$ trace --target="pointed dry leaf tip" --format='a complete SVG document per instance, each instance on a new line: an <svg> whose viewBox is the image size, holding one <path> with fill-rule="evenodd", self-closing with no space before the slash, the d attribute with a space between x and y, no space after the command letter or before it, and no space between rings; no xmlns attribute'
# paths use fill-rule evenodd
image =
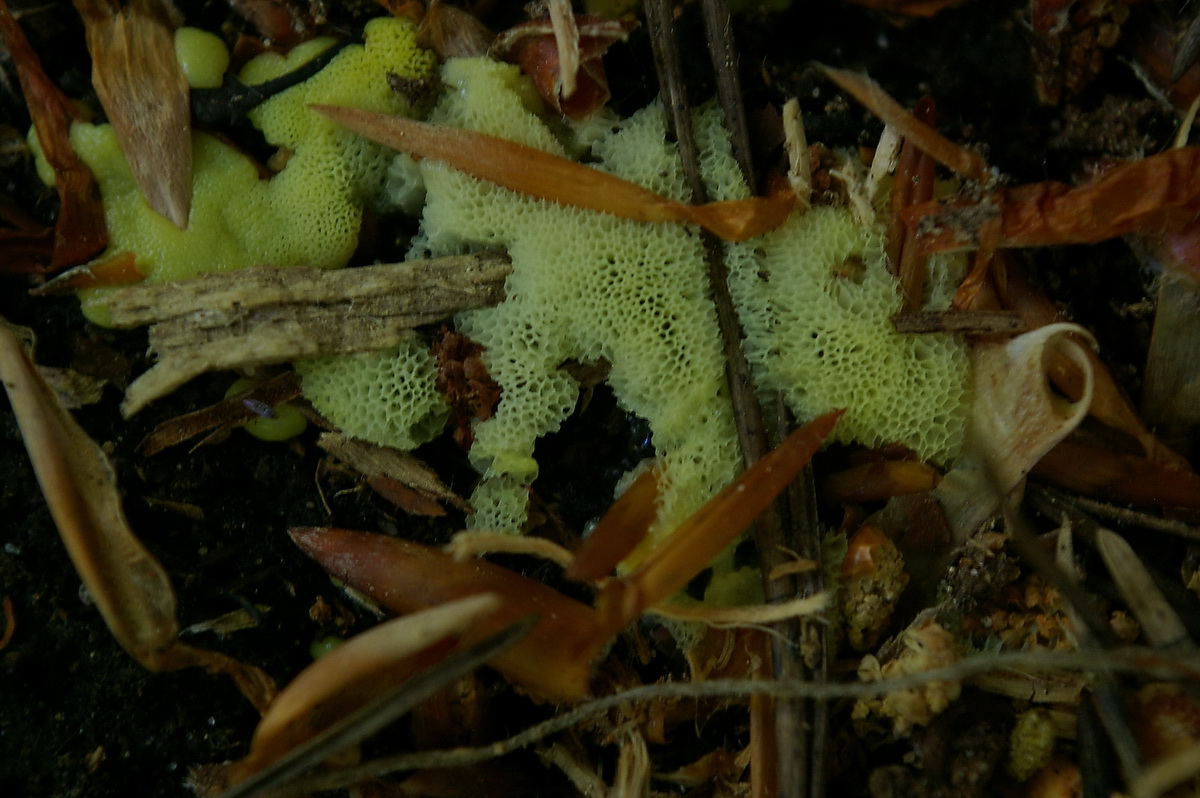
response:
<svg viewBox="0 0 1200 798"><path fill-rule="evenodd" d="M578 549L571 564L563 573L566 578L581 581L596 581L611 575L616 566L642 542L658 513L659 475L658 470L652 467L642 471L602 517Z"/></svg>
<svg viewBox="0 0 1200 798"><path fill-rule="evenodd" d="M1075 336L1095 347L1095 340L1087 330L1075 324L1059 323L1040 328L1012 339L1005 344L981 345L976 350L974 370L974 398L972 404L968 448L988 465L1002 495L1012 490L1050 449L1073 431L1087 414L1094 391L1093 369L1085 348ZM1055 351L1073 362L1082 380L1075 402L1064 398L1051 389L1046 367Z"/></svg>
<svg viewBox="0 0 1200 798"><path fill-rule="evenodd" d="M577 700L586 695L592 662L609 639L594 610L537 581L482 560L459 562L441 550L385 535L333 528L302 528L289 531L296 543L329 573L365 593L395 613L408 613L490 590L503 598L503 607L464 636L464 642L470 645L522 618L536 614L540 619L530 634L489 664L516 684L541 697L557 700Z"/></svg>
<svg viewBox="0 0 1200 798"><path fill-rule="evenodd" d="M991 178L991 171L984 159L975 153L951 141L920 121L887 94L876 82L864 75L850 71L822 66L823 72L841 88L865 106L876 116L887 124L892 126L906 139L914 142L918 147L943 165L960 175L969 179L985 182Z"/></svg>
<svg viewBox="0 0 1200 798"><path fill-rule="evenodd" d="M438 644L459 636L478 621L496 612L501 606L501 599L495 593L482 593L386 622L349 640L309 666L284 688L270 705L256 729L249 754L231 767L227 777L231 783L239 782L328 727L396 687L417 671L432 664L449 652L451 646ZM429 656L417 657L423 651L429 651Z"/></svg>
<svg viewBox="0 0 1200 798"><path fill-rule="evenodd" d="M192 153L188 83L176 56L171 8L165 0L134 0L122 8L109 0L75 0L84 22L88 48L93 60L92 82L136 181L148 205L181 229L187 228L192 191Z"/></svg>
<svg viewBox="0 0 1200 798"><path fill-rule="evenodd" d="M677 202L613 175L543 151L489 135L352 108L312 104L313 109L356 133L415 157L441 161L477 179L485 180L519 193L573 207L607 213L635 221L695 223L726 240L741 241L771 231L785 220L796 198L789 190L781 189L768 196L694 206Z"/></svg>
<svg viewBox="0 0 1200 798"><path fill-rule="evenodd" d="M678 526L672 534L656 547L633 574L608 582L599 599L606 621L620 627L647 609L681 589L754 521L811 459L837 424L844 410L837 410L806 424L793 432L780 444Z"/></svg>
<svg viewBox="0 0 1200 798"><path fill-rule="evenodd" d="M0 378L7 391L37 477L71 561L115 638L126 651L150 670L172 670L195 665L229 674L254 706L263 708L274 693L274 685L263 672L217 653L189 647L177 641L176 600L166 571L133 534L123 513L121 496L112 466L99 446L80 428L22 350L21 344L5 324L0 323Z"/></svg>

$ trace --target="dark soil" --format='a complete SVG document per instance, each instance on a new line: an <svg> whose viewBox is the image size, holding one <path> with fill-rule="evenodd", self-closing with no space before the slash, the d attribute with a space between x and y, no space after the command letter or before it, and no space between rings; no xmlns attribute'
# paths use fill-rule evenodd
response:
<svg viewBox="0 0 1200 798"><path fill-rule="evenodd" d="M7 400L0 400L0 597L11 599L16 631L0 658L0 796L182 796L188 767L242 756L255 724L256 714L225 679L200 672L149 673L119 648L81 590L37 486ZM910 106L925 93L937 98L940 130L953 139L980 145L993 165L1018 182L1070 178L1084 157L1156 152L1170 140L1173 121L1130 72L1122 45L1103 52L1100 74L1057 106L1041 107L1036 98L1026 2L969 0L930 19L894 24L880 13L843 3L798 3L778 14L755 13L740 20L738 32L748 99L764 165L777 156L769 111L794 93L801 98L810 140L842 146L873 145L881 125L815 75L810 61L869 71L903 104ZM452 516L437 524L410 521L368 494L316 476L321 455L311 432L288 444L266 444L237 431L224 442L190 451L186 444L148 459L135 446L157 422L221 399L231 377L204 377L128 421L118 415L119 389L108 388L103 402L76 413L89 434L113 452L131 525L173 576L183 628L241 608L255 611L258 625L223 637L204 632L184 639L260 666L282 685L310 661L309 644L330 635L345 636L375 622L292 545L285 532L291 526L323 525L402 530L405 535L441 540L462 521ZM1146 297L1145 278L1124 244L1052 251L1022 256L1057 299L1096 334L1115 372L1135 391L1150 318L1128 310ZM612 481L645 444L644 433L599 390L591 408L546 448L561 465L537 489L547 511L574 531L601 510ZM40 364L106 371L118 384L147 368L144 334L101 330L83 322L72 299L29 299L27 277L2 276L0 280L0 316L38 332ZM54 77L71 93L86 93L84 49L68 3L30 14L25 24ZM610 58L616 103L632 106L648 100L654 82L645 38L641 33ZM45 219L54 205L30 178L26 161L5 163L0 189ZM445 440L425 452L460 493L469 492L471 475L464 458ZM26 129L11 65L0 50L4 123ZM189 20L212 27L224 21L224 4L181 4ZM1174 8L1174 4L1140 3L1127 27ZM331 16L351 27L356 21L332 3ZM331 610L314 621L309 612L321 599Z"/></svg>

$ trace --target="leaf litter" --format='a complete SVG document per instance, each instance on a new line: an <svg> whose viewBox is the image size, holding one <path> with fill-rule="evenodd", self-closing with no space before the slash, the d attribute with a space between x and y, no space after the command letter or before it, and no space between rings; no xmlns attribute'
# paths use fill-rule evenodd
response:
<svg viewBox="0 0 1200 798"><path fill-rule="evenodd" d="M905 249L914 242L930 251L952 244L963 247L964 242L979 249L970 292L962 294L959 314L1000 314L971 321L924 320L941 330L951 323L975 337L976 380L989 380L1001 391L994 396L981 388L976 397L991 396L988 402L976 401L972 443L977 457L972 466L969 461L959 462L959 469L974 475L965 481L952 469L941 480L926 473L905 477L916 481L918 493L936 483L932 495L943 499L951 529L956 530L954 541L975 553L955 555L958 563L999 558L1012 547L1028 560L1018 576L998 577L996 584L978 585L931 604L936 614L916 613L911 609L896 609L896 617L878 622L887 633L857 667L869 681L853 682L839 677L825 682L762 679L756 682L652 681L664 675L649 668L651 640L646 639L653 627L639 626L621 635L616 646L634 652L641 661L640 673L649 677L643 687L613 665L600 665L598 680L611 679L622 687L608 696L547 722L547 725L473 753L426 754L426 760L413 759L414 754L377 760L375 763L328 776L313 778L294 789L312 789L323 782L343 783L412 768L447 767L498 755L498 753L537 743L551 735L578 725L590 713L612 712L627 731L590 743L595 750L567 755L547 753L548 758L591 772L573 779L576 784L597 784L596 775L609 772L595 759L606 746L616 758L616 769L598 782L612 784L615 789L644 791L666 752L645 740L658 739L647 728L630 729L636 715L618 710L621 705L632 706L636 701L695 702L703 696L724 701L743 702L750 694L770 695L777 699L802 698L818 705L837 697L862 696L862 710L856 710L858 740L851 744L865 756L886 756L887 747L877 747L883 741L921 746L921 751L947 745L956 723L963 724L963 706L951 700L961 690L1005 690L984 679L987 674L1025 669L1032 695L1058 696L1053 711L1065 713L1068 723L1073 711L1072 700L1054 687L1056 680L1070 679L1072 672L1085 670L1089 674L1103 674L1114 668L1138 674L1141 682L1195 678L1185 658L1172 650L1154 652L1149 647L1126 652L1124 649L1093 647L1061 655L1037 649L1023 654L1005 652L1006 643L986 631L979 632L979 638L957 637L966 617L1007 591L1024 591L1021 607L1005 618L1010 623L1029 623L1041 633L1051 633L1054 613L1064 613L1066 627L1078 632L1089 623L1094 631L1098 624L1094 620L1085 624L1078 613L1084 611L1062 596L1077 596L1081 588L1071 576L1078 562L1060 551L1059 572L1038 573L1044 581L1040 588L1033 588L1031 569L1039 560L1032 552L1043 544L1030 535L1024 543L1015 542L1029 522L1014 509L1028 474L1065 487L1072 492L1136 503L1144 511L1170 508L1163 516L1159 529L1172 530L1170 521L1181 516L1186 525L1188 509L1195 509L1196 477L1187 465L1194 452L1194 438L1189 437L1190 422L1185 410L1173 409L1169 403L1159 402L1150 428L1144 422L1138 404L1127 397L1136 386L1129 373L1139 373L1134 365L1108 359L1102 345L1099 357L1085 345L1093 334L1103 340L1110 332L1091 326L1097 323L1081 318L1082 326L1067 327L1049 316L1044 308L1031 314L1028 304L1020 305L1020 278L1008 279L1010 271L1034 267L1035 280L1047 286L1058 296L1070 293L1064 279L1086 285L1081 269L1037 271L1042 261L1037 251L1050 245L1080 243L1132 235L1136 250L1154 252L1161 261L1163 252L1186 253L1188 222L1194 199L1186 187L1194 182L1190 178L1192 152L1183 147L1109 168L1103 176L1072 186L1066 181L1032 180L1024 185L998 188L987 162L1028 175L1020 159L1007 157L1007 141L990 142L997 148L985 162L978 154L952 143L955 138L969 139L970 136L932 137L895 101L890 100L880 87L855 76L855 69L826 69L855 98L863 100L904 136L921 142L931 156L979 184L946 192L955 196L901 209L898 215L914 235L906 236ZM1190 622L1194 626L1195 609L1178 598L1179 592L1156 595L1149 586L1155 578L1142 571L1142 558L1161 567L1181 558L1170 553L1182 550L1184 543L1159 540L1161 545L1145 545L1136 534L1138 514L1115 515L1130 527L1123 530L1133 547L1121 546L1107 529L1084 535L1085 548L1075 558L1100 561L1115 569L1112 587L1090 572L1081 590L1107 591L1128 608L1139 623L1121 626L1136 636L1139 628L1151 646L1177 643ZM145 635L149 626L171 630L175 621L160 617L163 607L173 616L173 598L165 586L163 572L147 564L154 561L130 542L133 539L126 523L100 535L100 550L124 550L131 553L125 560L153 575L147 584L154 586L143 598L132 598L120 576L122 568L104 568L108 581L93 582L88 589L121 643L137 657L155 667L178 665L196 659L228 670L248 667L231 665L223 655L193 656L178 653L197 651L172 641L174 633ZM692 743L687 761L702 762L707 755L726 764L698 770L715 783L746 778L756 789L776 789L795 794L822 794L831 785L872 795L890 794L886 783L920 785L932 793L965 776L967 765L950 756L949 772L936 774L932 763L937 759L911 757L907 765L881 763L861 782L836 761L828 761L825 779L804 785L763 783L760 770L768 768L755 731L753 710L749 721L742 721L745 734L716 746L701 733ZM587 588L561 586L572 594L585 599L579 605L590 612L599 612L601 620L581 622L580 628L616 629L642 610L683 587L721 545L710 550L680 538L670 545L685 555L688 568L681 572L659 565L652 555L638 570L602 581L639 540L617 540L614 552L604 554L585 571L586 580L599 581L597 610L591 610ZM86 476L101 473L98 482L109 485L95 500L110 510L118 502L111 467L105 465L98 447L52 401L32 370L17 354L12 342L6 342L6 386L12 383L19 396L22 390L44 397L33 416L28 408L20 411L23 426L41 423L29 419L53 419L41 432L25 432L26 442L37 458L45 458L39 469L48 473L74 470ZM1092 677L1083 680L1084 703L1094 694L1100 726L1122 753L1124 787L1137 795L1150 795L1193 776L1196 768L1186 737L1173 757L1139 763L1136 748L1144 740L1110 699L1118 688L1112 682ZM395 465L383 466L363 452L348 457L344 442L338 459L346 459L366 480L395 479L431 498L446 502L456 512L464 509L456 491L447 489L437 471L449 476L448 485L462 479L461 460L432 450L424 452L439 468L407 470L404 477L394 476ZM350 522L395 533L399 529L403 538L388 538L396 543L411 537L415 542L445 543L445 529L395 514L396 508L370 504L372 500L335 495L325 521ZM902 472L897 465L892 468L897 476L885 482L882 493L858 494L843 486L835 503L827 495L821 517L832 534L843 537L859 528L868 511L888 499L898 507ZM901 542L906 567L912 572L909 602L931 597L943 574L936 564L952 558L945 548L920 555L906 543L917 530L902 521L895 527L884 525L884 534ZM1040 99L1052 105L1073 100L1085 81L1112 79L1106 72L1052 73L1044 51L1034 59ZM534 691L549 683L553 692L556 677L565 678L574 699L581 695L578 686L589 681L591 660L598 658L599 648L591 636L582 655L569 657L572 666L559 674L524 671L513 680ZM999 763L1003 746L999 742L1016 721L1018 705L992 701L1001 714L991 726L969 725L972 734L982 735L997 752L975 776L984 782L1007 779ZM866 3L892 14L950 18L944 25L970 24L969 14L978 13L995 25L997 20L966 3L960 9L945 9L946 3ZM1082 49L1088 31L1100 30L1103 37L1111 37L1110 27L1126 21L1126 12L1075 16L1068 23L1060 45ZM696 211L704 205L664 206L654 198L646 198L652 207L666 207L666 211L632 211L641 217L690 220L729 232L722 215ZM779 633L765 630L757 642L748 642L746 659L727 660L736 676L767 675L763 665L772 659L765 641ZM519 594L546 589L562 595L542 583L559 584L554 570L528 564L518 546L500 558L514 558L519 570L528 570L533 579L529 587L515 589ZM548 519L546 533L563 538L560 551L576 549L580 530L579 519ZM1042 419L1062 425L1051 431L1048 441L1032 441L1024 437L1031 431L1028 414L1033 406L1028 397L1039 396ZM1073 754L1083 757L1083 728L1089 723L1085 712L1079 712L1080 743L1061 738L1053 744L1060 755L1055 767L1070 767ZM900 41L909 35L876 17L846 8L838 12L864 28L879 28ZM806 103L806 121L851 120L854 116L832 102L820 111ZM450 564L416 568L415 582L435 585L453 573ZM776 87L816 86L813 77L766 69ZM312 464L319 457L311 440L294 442L283 456ZM988 547L979 548L977 530L986 520L1001 517L1007 532L985 531L992 536ZM461 151L486 161L489 146L475 139L444 139L457 142ZM228 410L219 411L202 422L190 422L170 437L172 444L215 420L224 418ZM313 622L344 634L360 624L351 609L340 626L332 618ZM1162 343L1155 350L1159 372L1176 357L1180 344ZM44 250L58 265L76 265L92 254L63 256L57 248ZM831 451L818 460L817 469L830 474L838 459L855 453ZM7 650L12 658L13 646L28 645L21 642L22 628L6 624ZM1038 248L1015 262L997 250L1013 245ZM71 213L66 209L87 190L72 194L69 179L59 182L60 191L65 191L63 219ZM997 337L1019 331L1011 326L1018 315L1030 331L1009 343ZM838 617L827 614L832 651L838 651ZM27 598L24 602L18 597L19 611L15 617L6 602L6 616L23 618L35 608ZM313 523L301 518L288 519L288 510L273 524L276 534L282 526ZM1053 2L1033 2L1034 20L1044 20ZM547 195L547 189L536 180L510 186ZM622 533L643 523L637 512L619 524ZM255 413L244 397L238 397L225 407ZM52 507L74 507L73 500L54 498L56 488L48 492ZM262 365L240 356L219 365L237 364L250 369ZM1109 258L1100 267L1130 268L1128 259ZM1038 529L1049 530L1062 520L1053 517L1038 518ZM816 561L795 554L796 563L807 563L797 573L812 572ZM1020 341L1037 341L1025 355L1012 356ZM646 481L630 494L632 500L646 501ZM1169 446L1155 437L1153 430L1171 428ZM1100 625L1118 625L1116 612L1100 615ZM309 582L316 595L337 595L332 589ZM615 205L626 205L624 189L605 189L617 197ZM151 622L137 619L137 611L155 607ZM629 56L629 51L616 47L609 64ZM28 300L13 304L18 314L30 315ZM1188 374L1168 378L1187 391ZM752 762L749 775L728 763ZM844 651L828 662L853 664ZM504 550L502 546L489 549L482 539L471 551ZM192 411L209 402L193 400L183 406ZM12 52L17 41L10 30L5 39ZM137 466L144 474L155 467L152 460ZM122 457L121 436L109 433ZM311 540L316 533L313 528L300 534L300 539ZM53 339L52 347L62 350L71 344ZM452 157L454 147L438 150L439 156ZM899 332L901 335L920 335L922 327ZM744 632L744 640L753 641L760 631ZM731 238L745 235L736 221ZM572 203L574 200L559 197L554 188L549 198ZM1013 380L1013 374L1022 374L1029 387ZM245 573L231 585L235 593L238 580L257 578ZM1108 38L1104 38L1102 49L1086 50L1089 54L1111 46ZM909 260L909 275L922 261ZM260 459L278 465L280 455ZM822 139L826 134L809 131L809 138ZM740 528L747 518L740 516L732 524ZM834 510L844 510L843 518L833 520ZM853 181L849 172L833 180ZM557 41L560 59L568 51ZM270 504L277 497L266 495L259 498ZM551 26L560 41L562 26ZM986 630L990 627L981 622L970 628ZM231 751L207 761L233 757ZM172 462L181 467L188 461L179 457ZM619 411L610 411L609 419L620 419ZM400 503L412 510L426 505ZM545 166L554 175L561 165ZM912 87L900 89L907 100ZM903 518L903 512L892 512L891 518ZM639 579L655 587L648 592ZM254 656L265 663L262 649ZM500 681L493 678L493 689L499 690ZM463 563L472 568L477 563L469 559ZM951 99L938 98L943 108ZM287 356L275 356L276 362L290 359ZM852 195L856 189L852 184L845 190ZM589 547L601 543L589 537ZM435 556L438 563L454 561ZM599 210L612 210L612 201ZM1007 362L1000 359L1001 353L1009 353ZM53 462L77 464L55 467ZM270 534L268 530L254 530L255 534ZM863 139L849 142L864 147ZM211 503L206 518L217 508ZM564 96L571 93L557 83ZM985 653L977 653L972 647L982 647ZM1125 566L1113 564L1124 557ZM546 599L554 604L567 599ZM270 571L280 567L262 564ZM13 252L25 251L13 244ZM1006 534L1012 534L1014 542L1009 543ZM436 135L426 140L437 144ZM1000 617L990 614L992 624ZM69 530L78 524L64 523ZM832 178L817 174L817 180ZM80 512L66 511L68 515L80 515ZM18 558L11 550L5 556ZM698 714L697 705L687 705ZM26 69L32 62L25 56ZM229 425L228 419L215 423ZM865 123L855 118L855 126ZM1182 317L1186 327L1186 307ZM85 563L79 571L89 571ZM456 597L451 589L446 597ZM989 219L1000 220L988 226ZM174 481L177 488L186 483ZM829 740L816 740L822 746Z"/></svg>

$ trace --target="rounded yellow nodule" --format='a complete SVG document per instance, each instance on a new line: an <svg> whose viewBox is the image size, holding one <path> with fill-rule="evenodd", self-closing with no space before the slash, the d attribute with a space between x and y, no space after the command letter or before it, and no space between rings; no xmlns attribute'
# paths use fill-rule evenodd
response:
<svg viewBox="0 0 1200 798"><path fill-rule="evenodd" d="M223 77L229 65L230 57L224 42L216 35L207 31L188 27L181 27L175 31L174 39L176 55L191 88L218 88L222 83Z"/></svg>

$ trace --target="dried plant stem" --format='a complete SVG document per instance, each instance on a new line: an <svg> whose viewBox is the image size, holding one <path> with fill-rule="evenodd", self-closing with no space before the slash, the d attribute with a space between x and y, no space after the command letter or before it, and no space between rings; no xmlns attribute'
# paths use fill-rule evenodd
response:
<svg viewBox="0 0 1200 798"><path fill-rule="evenodd" d="M1046 515L1055 516L1065 511L1077 516L1080 511L1121 523L1200 542L1200 528L1174 519L1158 516L1109 503L1071 494L1044 486L1032 486L1029 494Z"/></svg>
<svg viewBox="0 0 1200 798"><path fill-rule="evenodd" d="M310 777L295 783L286 792L272 793L275 798L338 788L401 771L435 768L462 767L500 757L522 749L618 707L649 701L710 698L747 699L753 695L768 695L778 699L807 699L821 701L879 696L898 691L922 687L930 682L959 680L994 671L1066 670L1103 674L1134 673L1149 678L1168 680L1200 680L1193 654L1167 654L1140 646L1104 651L1030 651L979 653L945 668L872 682L836 683L828 682L736 680L715 680L703 682L673 682L642 686L601 698L540 723L506 739L479 747L409 753L375 760L356 767Z"/></svg>
<svg viewBox="0 0 1200 798"><path fill-rule="evenodd" d="M762 409L758 402L741 342L743 336L728 288L728 272L721 247L710 234L706 238L709 283L723 345L726 373L743 460L747 467L761 459L769 449ZM669 0L648 0L645 6L660 88L679 149L693 204L706 201L681 62L672 26L672 5ZM789 702L765 715L769 704L759 701L751 706L752 748L771 742L771 764L754 769L752 792L788 796L806 793L803 777L792 768L798 741L795 734L803 725L799 707ZM728 129L732 132L735 154L748 182L754 183L728 12L722 0L704 0L705 23ZM767 602L788 601L796 596L794 579L768 580L765 576L782 563L788 542L783 530L790 528L785 503L780 500L767 509L755 523L755 534ZM777 675L789 675L798 668L791 647L773 635L771 645L773 669ZM782 627L783 635L798 630ZM738 153L740 138L743 151Z"/></svg>
<svg viewBox="0 0 1200 798"><path fill-rule="evenodd" d="M738 55L733 38L731 17L726 0L701 0L701 7L709 50L716 77L718 96L724 115L732 146L733 154L746 181L753 191L756 187L750 140L738 67Z"/></svg>

